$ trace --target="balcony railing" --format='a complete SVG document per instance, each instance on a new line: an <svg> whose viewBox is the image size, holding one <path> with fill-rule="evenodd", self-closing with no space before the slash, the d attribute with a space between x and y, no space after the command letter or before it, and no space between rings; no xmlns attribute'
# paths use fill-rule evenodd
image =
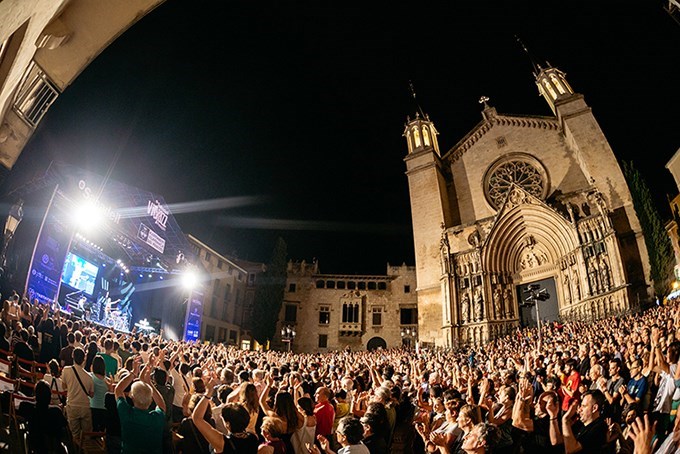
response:
<svg viewBox="0 0 680 454"><path fill-rule="evenodd" d="M57 98L60 93L55 85L34 61L29 66L17 92L14 105L14 109L21 118L33 128L37 126L49 108Z"/></svg>

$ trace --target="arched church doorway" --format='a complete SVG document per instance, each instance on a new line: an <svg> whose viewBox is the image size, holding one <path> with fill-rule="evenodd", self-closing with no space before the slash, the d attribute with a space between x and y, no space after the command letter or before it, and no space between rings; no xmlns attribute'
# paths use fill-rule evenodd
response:
<svg viewBox="0 0 680 454"><path fill-rule="evenodd" d="M533 327L537 326L536 305L532 302L527 301L527 295L525 292L529 285L538 285L540 289L545 289L549 296L548 300L538 302L540 318L542 323L554 321L559 321L559 306L555 283L555 279L553 277L537 281L525 283L516 287L517 299L520 303L520 323L522 327Z"/></svg>
<svg viewBox="0 0 680 454"><path fill-rule="evenodd" d="M368 341L367 346L367 350L371 351L375 350L379 348L385 349L387 348L387 344L385 340L383 338L379 337L373 337Z"/></svg>

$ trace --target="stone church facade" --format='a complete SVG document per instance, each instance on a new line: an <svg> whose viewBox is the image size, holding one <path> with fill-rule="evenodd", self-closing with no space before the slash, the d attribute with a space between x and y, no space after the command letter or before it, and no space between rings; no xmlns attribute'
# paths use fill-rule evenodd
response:
<svg viewBox="0 0 680 454"><path fill-rule="evenodd" d="M416 258L417 293L420 341L442 346L484 342L509 332L520 324L521 289L531 283L548 280L554 283L557 311L561 319L594 319L623 312L649 297L649 267L646 248L627 184L614 154L583 95L574 92L559 68L535 66L534 74L539 91L555 114L549 117L499 114L483 97L482 120L448 152L440 152L435 125L422 111L406 122L404 134L409 149L405 160L409 185Z"/></svg>

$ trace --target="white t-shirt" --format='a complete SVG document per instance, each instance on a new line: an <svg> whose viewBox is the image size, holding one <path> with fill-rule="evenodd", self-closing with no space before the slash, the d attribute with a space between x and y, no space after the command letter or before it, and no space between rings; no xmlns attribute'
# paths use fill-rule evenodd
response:
<svg viewBox="0 0 680 454"><path fill-rule="evenodd" d="M170 369L170 374L173 379L173 386L175 390L173 405L177 407L182 407L183 402L186 391L185 386L190 387L190 383L188 379L182 376L181 372L180 372L174 368Z"/></svg>
<svg viewBox="0 0 680 454"><path fill-rule="evenodd" d="M677 364L671 364L669 368L669 373L661 371L660 378L659 387L653 403L653 412L659 412L665 414L670 414L672 402L672 398L675 391L674 377L677 366Z"/></svg>

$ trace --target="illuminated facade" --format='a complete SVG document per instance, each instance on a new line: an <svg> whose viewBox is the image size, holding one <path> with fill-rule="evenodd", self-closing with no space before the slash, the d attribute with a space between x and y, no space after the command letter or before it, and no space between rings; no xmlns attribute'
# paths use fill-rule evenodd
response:
<svg viewBox="0 0 680 454"><path fill-rule="evenodd" d="M299 352L329 351L346 349L359 350L398 347L404 345L414 346L417 339L417 304L415 292L415 269L406 265L398 266L387 265L387 273L383 275L351 275L321 274L318 262L309 263L303 262L289 262L284 298L272 347L283 350L288 349L287 340L282 339L281 328L292 327L296 333L290 347L292 351Z"/></svg>
<svg viewBox="0 0 680 454"><path fill-rule="evenodd" d="M560 70L536 65L534 74L539 91L555 114L549 117L499 114L483 96L482 120L449 151L440 152L434 123L422 112L407 120L404 133L409 151L405 159L409 186L415 247L420 340L442 346L482 342L507 333L521 324L529 324L536 315L520 305L527 284L538 282L550 289L551 300L543 305L541 319L593 319L625 311L649 297L649 267L646 248L628 187L613 152L583 96L575 93Z"/></svg>
<svg viewBox="0 0 680 454"><path fill-rule="evenodd" d="M244 307L248 284L248 272L236 263L220 254L193 236L188 235L188 240L194 249L194 253L209 276L203 279L203 312L200 339L206 341L224 343L242 348L250 349L250 338L242 328L244 324Z"/></svg>

